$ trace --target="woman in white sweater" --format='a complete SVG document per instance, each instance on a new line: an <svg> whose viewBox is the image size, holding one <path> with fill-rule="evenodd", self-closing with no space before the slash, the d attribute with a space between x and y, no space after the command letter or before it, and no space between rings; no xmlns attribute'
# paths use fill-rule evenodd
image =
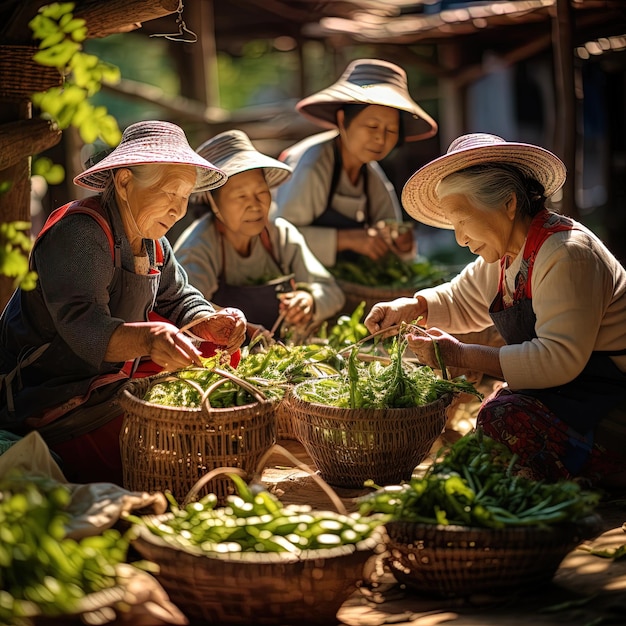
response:
<svg viewBox="0 0 626 626"><path fill-rule="evenodd" d="M576 221L546 209L546 200L563 185L566 174L564 165L554 154L537 146L508 142L489 134L471 134L456 139L445 155L420 168L406 183L401 199L408 213L428 225L454 230L458 245L466 246L480 257L449 283L419 292L412 297L374 305L364 324L373 332L405 320L419 320L429 331L410 335L410 346L421 362L435 366L434 339L447 366L476 369L506 382L502 388L482 403L476 425L514 451L531 475L551 480L581 476L609 487L626 484L626 295L626 270L595 234ZM496 347L462 343L449 334L480 330L494 323L508 345Z"/></svg>
<svg viewBox="0 0 626 626"><path fill-rule="evenodd" d="M229 177L221 192L213 194L199 194L195 199L206 206L206 214L189 227L178 240L175 247L177 258L187 272L190 283L199 289L208 300L220 306L233 306L235 301L248 315L249 336L260 330L281 330L284 336L287 329L299 336L306 335L314 326L336 314L346 299L334 279L309 249L303 237L296 227L281 218L270 224L268 218L271 202L270 189L284 182L292 172L290 167L256 150L247 135L238 129L219 134L202 144L197 151L200 155L211 155Z"/></svg>

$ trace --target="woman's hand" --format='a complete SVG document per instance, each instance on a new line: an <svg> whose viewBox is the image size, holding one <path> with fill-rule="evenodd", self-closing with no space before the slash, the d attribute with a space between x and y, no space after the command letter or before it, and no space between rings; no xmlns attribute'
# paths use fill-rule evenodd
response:
<svg viewBox="0 0 626 626"><path fill-rule="evenodd" d="M413 352L420 363L436 369L440 369L440 364L435 351L435 342L436 342L443 365L446 369L450 366L458 366L461 358L462 350L462 343L454 337L436 328L432 328L425 331L407 333L408 348Z"/></svg>
<svg viewBox="0 0 626 626"><path fill-rule="evenodd" d="M279 308L280 313L286 314L284 320L287 325L299 326L303 326L307 324L312 320L314 309L314 300L312 294L307 291L301 290L279 294L280 303Z"/></svg>
<svg viewBox="0 0 626 626"><path fill-rule="evenodd" d="M404 321L408 323L423 318L423 322L427 316L428 310L427 304L424 298L419 297L404 297L398 298L392 301L376 303L372 308L364 321L365 327L373 334L390 327L399 324Z"/></svg>
<svg viewBox="0 0 626 626"><path fill-rule="evenodd" d="M194 334L206 340L224 347L227 352L231 354L237 350L242 344L246 337L246 330L247 322L243 312L238 309L231 307L226 307L216 312L195 326L193 330Z"/></svg>
<svg viewBox="0 0 626 626"><path fill-rule="evenodd" d="M104 360L108 362L117 362L128 361L138 357L149 356L151 360L165 369L171 371L193 365L201 365L200 353L189 339L174 325L166 321L155 321L151 322L124 323L118 326L111 336L105 355Z"/></svg>
<svg viewBox="0 0 626 626"><path fill-rule="evenodd" d="M371 228L369 229L341 229L337 231L337 251L351 250L358 253L369 257L374 260L378 260L388 253L389 249L388 245L377 229Z"/></svg>
<svg viewBox="0 0 626 626"><path fill-rule="evenodd" d="M246 328L247 326L247 336L250 341L259 337L260 336L268 343L273 343L273 338L269 330L260 324L256 324L248 322Z"/></svg>

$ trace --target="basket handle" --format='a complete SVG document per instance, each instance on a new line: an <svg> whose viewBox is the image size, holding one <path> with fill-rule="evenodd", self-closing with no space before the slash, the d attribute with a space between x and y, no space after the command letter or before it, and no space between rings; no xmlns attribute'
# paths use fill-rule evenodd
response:
<svg viewBox="0 0 626 626"><path fill-rule="evenodd" d="M255 476L260 476L263 468L268 458L275 453L279 453L296 466L309 474L318 484L326 494L340 515L349 515L343 503L329 484L308 466L300 461L290 452L285 448L277 443L271 446L260 459L255 470Z"/></svg>
<svg viewBox="0 0 626 626"><path fill-rule="evenodd" d="M222 466L211 470L200 478L192 487L187 494L182 505L184 507L188 505L192 500L207 483L214 478L222 474L236 474L245 479L248 477L247 473L240 468Z"/></svg>
<svg viewBox="0 0 626 626"><path fill-rule="evenodd" d="M267 460L271 454L278 452L297 467L309 473L328 496L338 513L342 515L349 515L343 503L334 490L317 474L307 465L301 462L291 453L283 447L275 443L260 459L257 465L253 480L260 476L263 468ZM236 474L247 480L248 474L243 469L236 467L219 467L211 470L200 478L192 487L184 499L182 506L185 507L195 498L201 489L212 479L222 474Z"/></svg>
<svg viewBox="0 0 626 626"><path fill-rule="evenodd" d="M211 408L209 395L217 388L228 380L234 382L253 395L260 403L264 403L268 401L267 397L260 389L243 379L230 372L215 367L212 371L223 377L212 384L202 393L201 404L208 410Z"/></svg>
<svg viewBox="0 0 626 626"><path fill-rule="evenodd" d="M196 390L202 398L204 390L199 384L192 380L182 377L180 377L168 372L164 372L151 377L151 379L146 390L146 394L156 385L168 382L180 381L185 383Z"/></svg>

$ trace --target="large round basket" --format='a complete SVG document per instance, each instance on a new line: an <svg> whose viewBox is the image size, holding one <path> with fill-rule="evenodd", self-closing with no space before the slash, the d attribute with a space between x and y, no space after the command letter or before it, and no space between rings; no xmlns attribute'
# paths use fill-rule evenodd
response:
<svg viewBox="0 0 626 626"><path fill-rule="evenodd" d="M417 407L384 409L354 409L342 408L304 401L297 395L300 383L294 387L288 402L292 413L296 435L313 461L322 478L332 485L349 488L361 488L366 480L370 479L380 486L393 484L410 479L415 468L422 462L445 427L447 406L451 403L452 394L446 394L433 403Z"/></svg>
<svg viewBox="0 0 626 626"><path fill-rule="evenodd" d="M577 523L567 523L550 526L530 526L493 529L434 525L395 521L385 524L387 535L385 539L389 555L384 559L397 580L417 592L431 595L464 597L474 594L486 593L490 594L529 588L550 581L566 555L584 540L597 536L601 531L601 517L591 515Z"/></svg>
<svg viewBox="0 0 626 626"><path fill-rule="evenodd" d="M298 556L288 553L255 553L247 552L213 555L194 547L177 547L156 536L144 527L139 527L138 535L133 544L139 555L159 565L159 572L156 576L172 600L190 620L208 624L265 625L306 624L335 624L337 611L354 591L363 574L364 563L373 555L376 546L381 545L382 537L376 533L360 543L321 550L306 551Z"/></svg>
<svg viewBox="0 0 626 626"><path fill-rule="evenodd" d="M163 378L159 375L129 382L120 392L119 401L125 413L120 439L124 487L132 491L145 491L149 492L169 490L178 501L182 501L198 479L212 469L224 466L241 468L252 475L260 459L276 441L276 402L261 399L251 404L229 408L212 408L203 403L201 408L171 407L150 403L143 399L151 386ZM230 484L227 478L217 478L207 485L207 490L217 495L222 501L230 491Z"/></svg>

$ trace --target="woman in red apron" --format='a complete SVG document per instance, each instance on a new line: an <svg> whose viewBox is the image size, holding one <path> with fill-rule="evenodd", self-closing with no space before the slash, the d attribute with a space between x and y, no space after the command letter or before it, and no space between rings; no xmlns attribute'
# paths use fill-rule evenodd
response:
<svg viewBox="0 0 626 626"><path fill-rule="evenodd" d="M202 351L220 348L235 354L245 337L245 318L238 309L218 311L187 281L164 234L185 214L190 193L222 185L227 175L192 150L181 128L167 122L149 121L128 126L118 147L74 179L74 183L100 193L84 200L69 203L53 212L38 236L31 253L31 267L38 275L37 287L32 291L16 290L0 318L0 427L20 435L36 428L61 459L66 477L73 482L121 482L119 439L121 413L114 396L127 377L198 364ZM194 338L186 336L180 329L193 323Z"/></svg>
<svg viewBox="0 0 626 626"><path fill-rule="evenodd" d="M289 177L291 170L287 165L257 151L246 134L237 129L220 134L202 144L196 151L228 174L228 182L218 189L199 195L206 208L206 214L187 229L176 242L175 251L191 282L212 302L221 306L229 305L241 308L249 322L250 335L261 326L272 333L281 330L283 335L287 330L305 337L308 330L336 314L343 306L344 296L334 279L311 252L297 229L284 219L279 218L272 224L268 218L271 202L271 188L279 185Z"/></svg>
<svg viewBox="0 0 626 626"><path fill-rule="evenodd" d="M547 199L561 187L566 177L564 165L553 153L534 145L510 142L488 134L471 134L456 139L446 154L415 172L403 190L403 205L412 216L429 225L455 230L456 241L480 257L450 283L416 293L414 297L375 305L365 322L371 332L404 320L420 319L428 328L428 335L412 335L409 345L422 362L436 367L433 340L437 341L446 365L474 369L504 381L504 386L483 402L476 423L488 435L506 444L518 457L530 476L554 481L563 478L582 477L608 488L626 485L626 271L599 238L581 224L546 208ZM507 343L503 348L461 343L448 333L479 330L493 323Z"/></svg>

